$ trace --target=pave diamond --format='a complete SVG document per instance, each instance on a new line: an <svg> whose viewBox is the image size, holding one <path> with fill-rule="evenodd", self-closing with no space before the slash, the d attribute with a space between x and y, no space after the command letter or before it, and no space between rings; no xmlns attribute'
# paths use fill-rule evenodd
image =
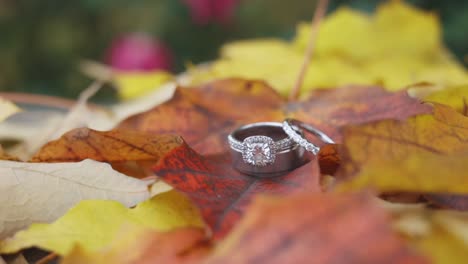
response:
<svg viewBox="0 0 468 264"><path fill-rule="evenodd" d="M274 141L270 137L264 136L253 136L246 138L243 142L244 147L242 153L243 160L247 163L256 166L263 167L268 165L274 163L276 156L276 149Z"/></svg>
<svg viewBox="0 0 468 264"><path fill-rule="evenodd" d="M320 148L316 146L312 143L308 141L301 135L296 132L289 123L288 121L284 121L283 124L283 129L288 136L295 142L303 147L308 151L314 153L312 154L317 155L320 149Z"/></svg>

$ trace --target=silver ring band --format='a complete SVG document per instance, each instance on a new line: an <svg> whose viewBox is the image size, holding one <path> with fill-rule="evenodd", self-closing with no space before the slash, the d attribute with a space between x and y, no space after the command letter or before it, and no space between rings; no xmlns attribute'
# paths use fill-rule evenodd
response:
<svg viewBox="0 0 468 264"><path fill-rule="evenodd" d="M269 129L283 128L281 124L277 122L260 122L256 123L245 125L232 132L228 137L228 140L231 147L232 148L239 151L243 151L246 146L244 141L247 137L259 135L264 135L268 133L272 133L272 131L266 131ZM292 145L296 144L291 138L284 134L285 137L277 141L273 141L275 149L278 151L289 149ZM253 130L259 134L255 134L249 133L249 130ZM244 134L249 134L246 138Z"/></svg>
<svg viewBox="0 0 468 264"><path fill-rule="evenodd" d="M301 134L296 132L299 129L303 129L306 131L311 133L317 137L325 143L334 144L334 141L324 133L311 125L307 124L291 118L283 120L283 129L288 136L295 142L303 147L308 151L314 153L312 154L317 155L320 150L320 148L309 141Z"/></svg>
<svg viewBox="0 0 468 264"><path fill-rule="evenodd" d="M233 167L237 170L245 174L261 177L271 177L283 174L304 164L306 160L304 153L304 148L299 145L290 138L284 131L281 123L275 122L259 122L242 126L231 133L227 138L231 148L232 160ZM300 130L296 133L303 134Z"/></svg>

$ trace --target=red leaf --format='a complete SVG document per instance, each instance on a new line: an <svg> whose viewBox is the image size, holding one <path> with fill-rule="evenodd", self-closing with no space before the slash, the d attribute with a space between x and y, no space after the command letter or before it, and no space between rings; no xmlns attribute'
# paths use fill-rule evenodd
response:
<svg viewBox="0 0 468 264"><path fill-rule="evenodd" d="M179 147L159 161L154 168L155 174L161 177L167 182L185 193L198 205L205 220L218 238L224 236L240 218L245 208L250 202L253 196L260 193L279 194L286 194L302 190L306 190L310 192L320 192L319 177L319 168L316 159L284 176L264 179L243 175L232 168L229 158L223 155L203 157L191 149L184 147Z"/></svg>

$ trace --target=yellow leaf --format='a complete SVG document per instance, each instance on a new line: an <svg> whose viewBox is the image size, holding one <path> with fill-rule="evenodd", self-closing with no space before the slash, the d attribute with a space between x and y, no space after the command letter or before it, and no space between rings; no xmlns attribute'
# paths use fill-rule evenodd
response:
<svg viewBox="0 0 468 264"><path fill-rule="evenodd" d="M424 98L424 101L441 103L442 104L448 105L465 115L467 114L466 112L468 109L466 109L468 106L468 85L462 85L456 86L448 87L432 93Z"/></svg>
<svg viewBox="0 0 468 264"><path fill-rule="evenodd" d="M186 197L174 191L170 191L158 195L149 200L141 203L132 209L128 209L118 202L93 200L81 202L52 224L32 224L29 229L19 232L11 238L4 240L0 245L0 253L10 253L34 246L63 255L68 254L76 244L86 251L97 251L111 243L119 231L126 225L136 225L158 231L168 231L180 227L203 227L204 225L198 211Z"/></svg>
<svg viewBox="0 0 468 264"><path fill-rule="evenodd" d="M385 120L358 126L348 127L344 132L344 137L342 165L338 175L352 177L350 180L343 182L339 189L359 189L367 187L373 187L381 191L398 191L452 193L468 193L468 185L466 181L466 173L468 166L468 118L462 115L449 107L436 104L434 108L434 113L430 115L422 115L410 118L404 122L392 120Z"/></svg>
<svg viewBox="0 0 468 264"><path fill-rule="evenodd" d="M118 93L121 98L126 100L140 97L151 92L157 89L164 84L172 80L173 76L169 73L164 71L155 71L151 72L116 72L114 76L114 81L118 89Z"/></svg>
<svg viewBox="0 0 468 264"><path fill-rule="evenodd" d="M341 7L335 12L329 15L323 22L320 27L317 39L316 54L318 58L329 56L331 57L335 56L347 58L354 60L364 60L372 57L375 52L375 46L372 45L371 24L370 18L365 14L345 7ZM297 28L297 34L292 44L298 53L303 54L307 47L309 39L310 25L307 23L300 23Z"/></svg>
<svg viewBox="0 0 468 264"><path fill-rule="evenodd" d="M404 56L413 56L430 57L437 53L441 52L441 28L439 20L436 14L418 9L402 1L397 0L393 0L379 6L375 15L373 23L375 36L375 43L377 47L378 56L385 58L392 54L398 54Z"/></svg>
<svg viewBox="0 0 468 264"><path fill-rule="evenodd" d="M294 83L295 75L299 70L303 59L301 55L293 51L286 42L280 40L270 39L260 39L258 40L240 41L225 45L222 49L222 58L215 62L205 70L199 71L195 69L189 71L191 78L194 83L200 83L207 80L234 77L238 77L246 79L260 79L265 80L271 85L278 89L282 93L286 95Z"/></svg>
<svg viewBox="0 0 468 264"><path fill-rule="evenodd" d="M22 110L16 106L16 105L11 102L4 99L0 97L0 122L4 120L10 116Z"/></svg>
<svg viewBox="0 0 468 264"><path fill-rule="evenodd" d="M464 264L468 258L468 214L452 211L436 211L427 209L415 208L406 208L393 213L394 225L397 231L402 234L405 240L417 250L429 257L432 263L439 264L451 263L458 264L456 263Z"/></svg>
<svg viewBox="0 0 468 264"><path fill-rule="evenodd" d="M400 191L413 192L427 192L468 194L468 183L466 179L466 173L468 170L468 155L463 155L459 154L446 156L437 154L421 152L415 153L410 152L403 157L395 159L385 159L383 156L381 160L373 159L363 165L358 173L349 181L343 183L339 188L355 190L368 187L372 187L384 192Z"/></svg>
<svg viewBox="0 0 468 264"><path fill-rule="evenodd" d="M313 58L305 77L302 92L319 88L332 88L349 84L366 85L380 85L390 90L398 90L413 83L425 81L448 86L468 83L468 75L464 67L453 58L442 43L440 22L435 14L417 9L401 1L391 1L380 6L374 15L369 15L347 8L340 8L326 18L320 26ZM221 58L213 62L209 67L203 66L203 70L192 69L189 72L195 84L218 78L238 77L265 80L282 94L287 95L293 86L298 75L309 39L310 24L300 23L297 30L297 35L291 43L276 39L256 40L236 42L225 45L222 49Z"/></svg>
<svg viewBox="0 0 468 264"><path fill-rule="evenodd" d="M86 252L81 246L76 246L69 254L64 257L62 264L105 264L109 263L118 264L145 263L199 263L211 250L211 245L205 229L191 227L179 228L166 232L161 232L150 230L136 226L125 226L108 246L97 252Z"/></svg>

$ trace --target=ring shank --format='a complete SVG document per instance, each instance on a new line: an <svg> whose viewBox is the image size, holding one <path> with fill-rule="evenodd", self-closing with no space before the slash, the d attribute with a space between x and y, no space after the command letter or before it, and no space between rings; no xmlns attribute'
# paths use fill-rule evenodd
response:
<svg viewBox="0 0 468 264"><path fill-rule="evenodd" d="M291 118L286 118L283 123L283 129L292 139L294 141L303 147L308 151L314 153L312 154L317 155L320 150L320 148L308 140L302 135L296 132L298 128L299 129L303 129L308 132L314 135L324 142L330 144L334 144L334 141L324 133L311 125L307 124Z"/></svg>
<svg viewBox="0 0 468 264"><path fill-rule="evenodd" d="M294 119L286 119L286 121L295 126L298 127L302 128L307 131L318 137L321 140L326 143L330 144L334 144L335 142L329 137L324 133L311 125L304 123Z"/></svg>

